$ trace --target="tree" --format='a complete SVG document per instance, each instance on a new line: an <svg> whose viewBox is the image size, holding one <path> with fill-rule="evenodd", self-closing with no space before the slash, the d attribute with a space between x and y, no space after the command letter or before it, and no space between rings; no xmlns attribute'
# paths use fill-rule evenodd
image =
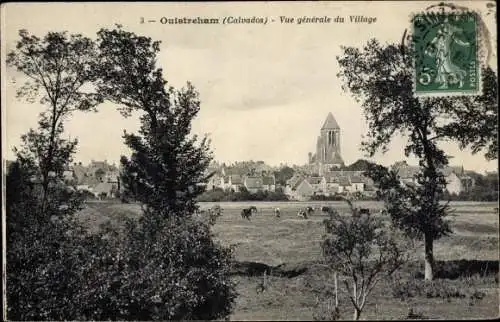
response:
<svg viewBox="0 0 500 322"><path fill-rule="evenodd" d="M358 321L368 298L374 288L381 279L391 275L407 261L407 249L395 230L384 226L382 221L368 215L360 215L350 200L344 198L348 203L352 216L342 216L334 211L330 211L330 218L324 220L326 233L322 245L323 255L328 265L345 278L342 290L346 293L354 308L353 319Z"/></svg>
<svg viewBox="0 0 500 322"><path fill-rule="evenodd" d="M284 186L286 185L286 181L293 177L295 171L291 168L287 166L285 166L276 171L275 174L276 178L276 182L281 185Z"/></svg>
<svg viewBox="0 0 500 322"><path fill-rule="evenodd" d="M96 178L100 181L102 181L104 176L105 176L106 172L102 169L100 168L95 171L95 178Z"/></svg>
<svg viewBox="0 0 500 322"><path fill-rule="evenodd" d="M80 289L79 285L82 275L78 274L78 268L90 258L79 253L83 235L81 227L72 215L80 209L83 197L77 192L64 184L61 171L50 171L50 181L44 190L39 163L43 158L50 131L50 126L42 118L38 132L32 129L27 134L22 136L23 145L16 153L16 161L11 165L6 178L7 269L8 289L7 287L8 317L15 320L53 320L77 318L81 308L74 299ZM60 123L56 131L53 149L53 169L60 170L69 164L76 143L58 138L63 129ZM46 200L42 198L42 191L47 191ZM44 201L46 201L43 211L39 211Z"/></svg>
<svg viewBox="0 0 500 322"><path fill-rule="evenodd" d="M362 146L371 158L378 151L385 152L394 135L400 134L407 138L405 149L405 156L413 155L418 158L421 170L416 179L420 187L414 192L419 194L416 205L420 210L414 213L419 215L411 221L401 221L401 225L410 225L410 230L418 230L424 239L425 249L425 279L432 279L434 262L433 249L433 241L448 233L450 229L441 217L446 214L439 203L443 193L445 181L440 169L448 164L448 156L438 147L438 142L444 140L463 141L464 145L469 143L476 144L478 148L485 146L491 135L477 139L461 140L466 136L476 137L477 131L472 128L463 125L460 117L465 110L474 111L484 110L483 102L493 103L493 90L496 86L496 80L491 77L492 71L488 69L483 69L483 95L476 97L432 97L418 98L413 95L412 78L412 46L392 44L381 45L377 40L372 39L361 49L350 47L342 47L343 53L337 58L341 70L338 76L344 83L342 87L344 91L350 91L356 101L360 102L369 126L368 134ZM495 131L494 127L489 123L480 129L483 134ZM458 126L462 129L460 133L451 130ZM382 178L371 177L376 182ZM492 147L497 143L491 141Z"/></svg>
<svg viewBox="0 0 500 322"><path fill-rule="evenodd" d="M41 127L49 132L48 136L44 138L37 147L41 149L37 160L42 180L42 202L40 210L44 211L48 196L47 191L50 180L49 173L53 171L60 171L54 163L55 154L58 150L57 147L58 135L62 134L62 123L75 111L86 111L95 110L95 106L101 102L100 96L94 93L85 92L85 89L92 77L91 70L91 64L95 59L95 46L91 40L78 34L68 36L67 32L50 32L42 38L29 34L26 30L20 30L19 35L21 39L17 42L16 49L9 53L7 59L7 65L12 66L29 78L17 91L18 98L23 98L30 102L34 102L38 97L40 104L47 106L47 110L41 114Z"/></svg>
<svg viewBox="0 0 500 322"><path fill-rule="evenodd" d="M133 152L131 156L121 158L124 187L134 187L136 198L143 206L143 214L137 227L129 230L126 243L133 243L133 247L125 247L124 257L131 265L119 270L120 274L132 274L139 283L130 285L120 284L118 296L108 293L111 300L110 310L120 312L124 302L130 307L119 315L141 320L156 319L219 319L229 315L235 295L234 288L229 279L231 252L213 241L208 225L195 220L192 215L197 207L195 198L204 191L207 180L205 172L212 158L207 137L200 139L191 133L191 122L201 108L198 94L191 84L180 90L168 87L161 68L155 67L160 43L125 31L119 26L113 30L103 29L98 32L98 41L100 54L95 66L98 77L96 84L98 90L106 99L118 104L123 115L130 116L134 111L141 113L139 134L124 133L125 142ZM156 283L150 283L144 279L153 275ZM140 311L134 311L137 305L134 299L138 299Z"/></svg>
<svg viewBox="0 0 500 322"><path fill-rule="evenodd" d="M354 171L363 171L367 170L371 162L366 160L360 159L357 160L357 161L350 165L345 168L345 170Z"/></svg>

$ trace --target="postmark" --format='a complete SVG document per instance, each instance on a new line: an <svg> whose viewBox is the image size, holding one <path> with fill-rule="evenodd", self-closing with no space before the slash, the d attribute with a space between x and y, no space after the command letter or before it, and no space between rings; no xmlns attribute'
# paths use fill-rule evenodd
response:
<svg viewBox="0 0 500 322"><path fill-rule="evenodd" d="M429 12L415 15L412 22L414 51L414 91L416 96L437 96L480 95L480 66L478 54L479 50L478 23L477 12L453 12L441 13Z"/></svg>

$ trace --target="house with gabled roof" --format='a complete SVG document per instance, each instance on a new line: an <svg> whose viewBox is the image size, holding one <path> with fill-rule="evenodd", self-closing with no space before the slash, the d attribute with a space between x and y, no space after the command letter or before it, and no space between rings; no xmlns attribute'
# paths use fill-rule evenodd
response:
<svg viewBox="0 0 500 322"><path fill-rule="evenodd" d="M263 176L262 180L263 180L263 188L266 192L267 191L275 192L276 188L276 183L275 176L273 175L269 176Z"/></svg>
<svg viewBox="0 0 500 322"><path fill-rule="evenodd" d="M264 190L263 187L263 177L261 176L246 176L244 179L244 185L247 190L252 193L256 193L255 192Z"/></svg>
<svg viewBox="0 0 500 322"><path fill-rule="evenodd" d="M92 191L97 198L101 198L103 196L106 198L115 198L118 191L118 186L116 183L106 182L99 182L92 190Z"/></svg>
<svg viewBox="0 0 500 322"><path fill-rule="evenodd" d="M239 192L241 187L244 186L244 182L242 176L235 174L229 176L229 188L236 192Z"/></svg>
<svg viewBox="0 0 500 322"><path fill-rule="evenodd" d="M351 191L351 183L348 176L342 176L338 177L339 182L339 186L338 191L340 193L348 192Z"/></svg>
<svg viewBox="0 0 500 322"><path fill-rule="evenodd" d="M349 178L351 185L351 192L363 192L365 187L365 179L364 179L360 176L350 176Z"/></svg>
<svg viewBox="0 0 500 322"><path fill-rule="evenodd" d="M334 195L338 193L339 191L339 187L340 181L338 177L336 176L327 176L325 177L326 185L326 191L325 195L328 196Z"/></svg>
<svg viewBox="0 0 500 322"><path fill-rule="evenodd" d="M465 173L463 166L445 166L444 168L439 170L444 176L447 183L445 189L451 194L458 194L471 188L474 186L474 179ZM404 184L418 184L417 180L415 179L415 175L421 171L419 166L414 166L408 165L405 163L399 163L392 168L397 170L400 177L401 182Z"/></svg>
<svg viewBox="0 0 500 322"><path fill-rule="evenodd" d="M299 173L295 173L292 177L286 181L285 189L284 190L285 194L292 198L294 198L295 194L296 194L296 190L298 186L302 181L305 177L305 176Z"/></svg>
<svg viewBox="0 0 500 322"><path fill-rule="evenodd" d="M292 195L291 194L292 199L302 200L306 200L315 194L315 189L310 183L308 180L305 179L300 182L295 190Z"/></svg>
<svg viewBox="0 0 500 322"><path fill-rule="evenodd" d="M312 186L314 190L314 194L317 194L321 195L325 194L326 190L326 181L325 177L309 177L304 179L305 180Z"/></svg>

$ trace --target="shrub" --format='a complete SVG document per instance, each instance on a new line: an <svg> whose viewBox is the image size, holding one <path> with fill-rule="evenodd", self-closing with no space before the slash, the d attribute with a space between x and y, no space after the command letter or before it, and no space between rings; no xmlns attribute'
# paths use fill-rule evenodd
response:
<svg viewBox="0 0 500 322"><path fill-rule="evenodd" d="M208 224L174 217L164 224L157 239L153 242L144 235L148 233L140 227L142 223L128 222L125 235L121 238L113 231L105 231L101 234L109 236L108 250L98 255L95 261L86 265L85 275L89 277L83 287L90 291L82 295L81 302L86 303L89 311L93 312L92 319L101 320L113 319L154 320L172 320L187 319L206 320L221 319L229 315L235 296L234 286L229 279L231 249L222 247L214 242Z"/></svg>
<svg viewBox="0 0 500 322"><path fill-rule="evenodd" d="M427 281L423 282L413 279L403 281L399 278L394 278L392 282L392 293L393 297L401 299L403 301L416 297L439 298L449 301L459 298L460 299L469 298L473 300L481 299L486 295L474 287L461 285L459 287L454 283L448 280L439 280Z"/></svg>
<svg viewBox="0 0 500 322"><path fill-rule="evenodd" d="M388 227L383 227L383 222L368 215L360 215L350 200L346 199L352 213L352 217L344 217L335 212L330 212L330 218L324 221L326 233L322 246L323 255L327 263L340 274L346 276L344 292L348 295L354 307L354 320L358 320L367 300L380 278L389 276L401 267L407 260L407 246L400 242L404 239Z"/></svg>

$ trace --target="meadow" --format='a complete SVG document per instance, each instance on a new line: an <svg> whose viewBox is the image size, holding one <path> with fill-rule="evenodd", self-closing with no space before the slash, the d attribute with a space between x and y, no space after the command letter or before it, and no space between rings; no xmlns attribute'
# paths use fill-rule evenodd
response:
<svg viewBox="0 0 500 322"><path fill-rule="evenodd" d="M333 206L342 213L348 211L345 202L223 202L218 204L224 209L213 228L214 235L222 244L235 247L235 261L241 263L260 263L292 273L288 277L275 275L267 277L268 287L264 293L256 293L256 287L263 277L259 274L249 274L242 270L236 271L233 277L239 294L231 320L311 320L332 298L332 273L320 263L322 259L320 245L324 232L323 221L327 216L317 211L306 220L296 216L299 207L327 205ZM454 233L435 242L434 251L437 266L436 273L437 277L433 283L423 283L421 273L423 269L423 249L420 243L416 243L413 258L392 280L382 282L377 286L362 315L362 319L404 319L410 307L425 318L442 319L495 318L499 313L498 274L499 248L499 218L496 203L452 202L451 207L453 211L449 218ZM78 215L91 231L97 230L100 224L109 221L118 228L126 217L137 218L140 214L140 206L136 204L126 204L103 202L90 202ZM352 310L348 298L340 293L340 311L342 319L352 319ZM257 205L258 211L250 220L242 219L240 213L242 208ZM375 213L383 207L380 202L360 201L357 206L371 209ZM273 212L274 207L280 207L282 217L276 218ZM217 203L200 203L201 208L209 208Z"/></svg>

